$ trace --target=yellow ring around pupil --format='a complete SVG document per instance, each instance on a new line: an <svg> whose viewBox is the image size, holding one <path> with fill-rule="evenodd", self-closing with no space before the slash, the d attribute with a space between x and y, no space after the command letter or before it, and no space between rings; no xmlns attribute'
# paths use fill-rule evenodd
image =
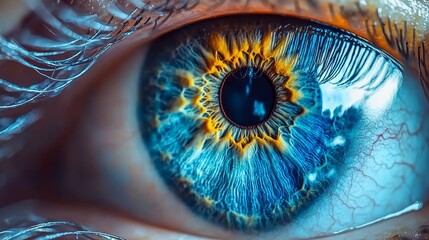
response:
<svg viewBox="0 0 429 240"><path fill-rule="evenodd" d="M143 69L146 80L143 90L141 102L144 112L141 116L143 136L155 165L165 180L191 209L213 221L235 230L256 230L287 223L332 180L336 168L348 146L348 134L359 116L358 109L349 109L339 117L336 112L323 112L321 83L333 79L340 84L350 76L361 76L361 72L344 75L341 69L348 59L341 59L349 49L363 52L358 56L375 56L373 62L384 56L372 54L371 49L360 42L354 43L351 36L311 22L277 16L255 19L244 16L233 16L227 27L222 26L224 19L214 19L165 36L149 52L156 57ZM276 94L276 102L270 116L263 122L254 127L246 128L231 123L223 114L220 104L220 89L226 76L240 68L252 68L262 70L271 81ZM345 141L341 146L330 145L337 136ZM306 179L309 174L318 178ZM310 48L300 48L304 45Z"/></svg>
<svg viewBox="0 0 429 240"><path fill-rule="evenodd" d="M186 71L178 71L176 76L178 81L184 89L189 88L195 88L201 93L192 99L186 99L182 94L172 106L171 111L179 111L189 104L199 110L202 126L201 137L196 138L195 144L200 147L204 146L202 139L209 138L217 141L221 144L229 144L242 155L246 155L246 150L255 148L256 144L274 147L280 152L285 150L287 146L278 130L279 126L267 125L257 129L246 129L242 128L238 130L225 120L218 103L213 99L218 99L217 90L222 79L235 69L243 67L255 67L265 72L272 80L278 95L277 101L297 103L302 97L302 93L295 88L297 75L293 70L296 60L296 56L288 56L284 52L288 43L286 37L274 42L273 37L274 32L268 32L261 36L247 37L237 36L236 40L218 33L211 35L207 49L201 46L204 62L204 72L202 76L195 76ZM211 79L216 79L215 83Z"/></svg>

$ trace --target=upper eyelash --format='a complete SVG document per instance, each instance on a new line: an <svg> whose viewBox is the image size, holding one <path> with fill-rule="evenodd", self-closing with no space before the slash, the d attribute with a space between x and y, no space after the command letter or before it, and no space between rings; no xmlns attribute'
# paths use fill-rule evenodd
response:
<svg viewBox="0 0 429 240"><path fill-rule="evenodd" d="M389 46L390 47L398 52L400 56L404 58L408 64L416 63L419 79L427 99L429 100L429 49L425 45L425 40L417 41L416 36L417 29L414 26L411 28L412 34L408 34L409 26L407 21L398 22L394 21L388 16L384 20L380 13L378 8L373 15L377 18L372 20L368 16L370 13L362 8L360 3L357 0L354 5L355 7L355 11L345 11L344 5L339 7L339 12L335 11L334 7L332 3L329 4L331 13L334 16L338 14L346 18L351 15L358 14L362 17L368 17L365 20L365 26L367 34L371 38L371 42L376 43L374 37L379 32L381 32Z"/></svg>

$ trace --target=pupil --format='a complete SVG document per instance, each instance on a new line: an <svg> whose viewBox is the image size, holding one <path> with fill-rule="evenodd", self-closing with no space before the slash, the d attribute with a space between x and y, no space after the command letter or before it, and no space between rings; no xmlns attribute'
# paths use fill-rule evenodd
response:
<svg viewBox="0 0 429 240"><path fill-rule="evenodd" d="M274 107L276 96L276 92L272 81L264 72L252 67L244 67L233 70L225 77L220 88L220 106L223 113L229 121L236 125L243 127L250 127L255 126L265 121L270 115Z"/></svg>

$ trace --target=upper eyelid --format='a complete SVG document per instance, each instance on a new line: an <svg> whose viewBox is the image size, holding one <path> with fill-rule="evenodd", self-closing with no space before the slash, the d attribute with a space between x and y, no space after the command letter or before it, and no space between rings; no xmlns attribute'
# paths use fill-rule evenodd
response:
<svg viewBox="0 0 429 240"><path fill-rule="evenodd" d="M330 5L329 11L326 7L323 16L315 17L314 20L323 22L355 33L391 55L413 71L418 73L424 87L428 85L429 69L429 48L423 44L429 37L429 24L416 24L415 19L419 18L421 23L429 22L429 6L425 6L422 0L396 0L392 1L384 0L363 0L359 1L351 0L261 0L254 1L250 0L223 0L218 4L211 1L197 0L175 0L166 2L171 6L164 8L160 6L156 9L165 14L146 26L142 26L133 37L136 41L145 42L156 37L160 34L197 20L229 14L260 12L265 13L269 10L274 10L275 13L296 15L300 17L307 18L303 12L311 13L320 12L321 5ZM349 18L354 18L359 15L358 21L374 25L365 27L366 35L362 36L351 28L344 28L331 19L330 22L324 19L328 17L335 19L336 17ZM418 13L423 16L413 16L399 6L406 6L410 12ZM124 22L124 25L136 24L135 18ZM230 11L229 13L222 13L222 7ZM384 38L384 45L380 43L379 38ZM376 37L375 31L380 31ZM406 33L412 29L413 33ZM425 11L428 14L420 14ZM175 15L176 11L181 13ZM229 10L235 7L234 11Z"/></svg>
<svg viewBox="0 0 429 240"><path fill-rule="evenodd" d="M163 4L158 5L146 4L139 0L128 0L132 5L126 4L126 7L113 4L101 4L96 1L90 1L90 6L86 6L88 13L85 15L78 13L71 8L64 8L62 11L62 19L55 16L49 17L43 16L48 12L46 8L42 8L43 12L38 14L47 22L49 27L55 29L70 40L63 42L62 47L70 51L81 49L83 45L95 48L122 40L125 35L129 35L138 30L140 39L150 37L157 34L158 30L163 30L161 26L167 22L171 16L178 12L183 16L188 15L191 19L194 8L207 2L200 0L181 0L167 1ZM302 1L296 0L258 0L260 1L242 0L244 9L254 2L260 2L266 4L272 4L273 7L279 7L280 1L282 6L293 5L296 11L301 11L302 5L306 5L312 8L316 7L323 0L306 0ZM224 0L220 4L212 3L216 8L227 3L231 0ZM338 4L344 1L338 0L330 0L329 2ZM359 4L350 0L348 5ZM412 1L414 0L396 0L396 2ZM367 5L375 0L368 0ZM169 22L170 28L175 25ZM103 9L96 8L104 5ZM81 62L89 61L91 59L86 59ZM61 21L65 23L63 28ZM384 1L379 1L382 5ZM87 34L82 32L87 30ZM395 13L390 15L397 16ZM55 48L53 45L48 47ZM414 4L415 9L418 6ZM75 40L78 44L73 43ZM420 33L423 31L416 31ZM41 46L46 48L48 46Z"/></svg>
<svg viewBox="0 0 429 240"><path fill-rule="evenodd" d="M132 36L135 41L146 42L156 37L160 34L197 20L229 14L261 12L266 14L268 10L274 10L275 13L297 15L306 19L306 14L300 15L306 7L308 12L318 10L319 5L328 4L337 8L324 9L326 13L321 17L312 19L342 28L331 18L342 17L342 19L353 18L359 15L358 21L366 23L366 35L362 36L352 28L343 28L347 31L353 32L371 42L376 46L390 54L405 65L411 66L415 65L413 69L426 71L425 75L421 74L421 78L429 74L426 58L429 54L423 43L429 39L429 6L424 5L423 0L396 0L392 1L382 0L363 0L359 1L351 0L259 0L255 1L249 0L222 0L219 4L202 0L178 0L174 1L167 1L171 6L165 9L161 7L157 8L161 12L165 10L162 17L157 18L146 26L139 26L139 31ZM389 49L379 44L379 38L384 38L385 45L390 45ZM135 18L128 21L124 21L124 25L136 24ZM220 9L225 6L229 13L222 13ZM379 31L378 36L372 35L372 31ZM419 14L419 16L408 14L411 12ZM406 6L409 12L399 6ZM326 16L331 17L330 21L325 20ZM178 11L181 14L173 14ZM387 27L379 27L383 24ZM420 55L424 57L422 62ZM231 12L231 8L236 9Z"/></svg>
<svg viewBox="0 0 429 240"><path fill-rule="evenodd" d="M95 39L89 34L82 33L72 37L90 41L95 45L100 45L100 41L93 41L99 39L106 43L113 38L118 38L118 35L126 35L139 30L139 34L146 38L150 37L158 32L153 30L162 30L162 25L166 23L172 15L180 11L181 17L187 15L191 18L195 7L206 4L207 9L202 10L213 9L232 2L244 9L255 3L259 2L265 5L270 5L274 8L280 9L288 4L293 6L295 11L301 11L303 5L314 8L323 2L328 2L341 5L342 7L360 4L356 1L352 0L306 0L302 1L296 0L260 0L256 1L248 0L241 0L237 3L233 0L223 0L218 4L211 1L197 0L181 0L165 1L158 5L143 3L143 0L128 0L129 4L116 5L112 0L110 4L105 4L105 1L98 0L87 3L91 5L86 6L86 13L74 11L71 7L63 14L56 19L52 18L44 18L52 27L61 31L62 26L55 22L64 22L65 30L69 30L71 23L73 30L80 27L79 31L99 31L104 35ZM385 0L366 0L364 4L375 5L380 9L387 5ZM414 8L425 7L424 3L413 0L396 0L393 2L404 3L407 1L412 1L415 3L409 8ZM398 10L398 14L394 13L389 14L392 21L399 21L404 19L393 19L398 16L402 16ZM419 27L425 28L425 25L417 25L416 28L419 33L426 36L426 29L419 29ZM426 16L429 23L429 12L425 16L421 16L423 23ZM69 35L69 33L63 31L62 34ZM84 21L77 17L85 17ZM344 1L350 2L344 5ZM83 22L88 24L82 26ZM80 4L75 3L76 6Z"/></svg>
<svg viewBox="0 0 429 240"><path fill-rule="evenodd" d="M132 35L135 40L146 40L157 35L161 32L175 27L174 16L186 17L177 22L183 24L185 20L196 19L193 13L199 11L200 15L207 15L203 10L211 9L215 11L234 1L235 5L241 8L247 8L250 12L252 6L267 6L271 3L272 10L282 4L283 9L288 7L293 11L303 11L304 7L316 9L319 4L333 3L344 7L344 0L330 0L326 1L320 0L260 0L256 1L248 0L239 0L238 4L235 0L218 0L219 4L203 0L183 0L161 1L160 5L142 4L142 0L128 0L129 4L121 6L116 6L113 1L103 5L104 9L98 9L94 6L87 6L86 3L92 4L105 3L105 1L75 1L74 3L87 10L85 14L69 6L62 19L59 15L46 16L47 11L37 14L48 24L43 24L50 31L55 31L53 38L59 35L66 37L55 39L60 46L56 47L48 44L43 45L44 38L38 39L31 35L26 43L27 47L37 43L42 45L35 47L43 50L39 52L29 52L14 42L20 43L19 39L10 41L0 36L0 55L26 57L46 66L46 82L59 80L68 83L57 87L56 85L48 89L44 88L39 91L37 86L25 87L5 83L2 87L27 92L29 99L17 100L18 104L10 104L4 108L19 106L34 99L32 95L48 96L57 94L58 89L64 88L70 82L82 74L107 50L116 43ZM59 47L63 47L71 54L75 54L80 58L64 59L70 61L59 61L42 55L47 51L51 53L63 49ZM78 64L81 68L64 75L50 75ZM7 53L9 43L21 51L12 50L12 54ZM36 68L38 65L32 65L22 59L16 58L22 64ZM429 75L426 63L426 55L423 59L423 70ZM92 25L87 23L80 26L87 20L92 20ZM346 6L357 4L355 0ZM399 2L417 0L395 0ZM206 8L197 9L197 7L203 7L204 3ZM376 0L367 0L368 4ZM382 3L387 0L377 0ZM83 52L87 55L82 57ZM139 9L136 5L143 7ZM42 57L36 55L41 53ZM265 11L270 9L265 7ZM413 46L414 50L418 47ZM46 83L40 85L46 86Z"/></svg>

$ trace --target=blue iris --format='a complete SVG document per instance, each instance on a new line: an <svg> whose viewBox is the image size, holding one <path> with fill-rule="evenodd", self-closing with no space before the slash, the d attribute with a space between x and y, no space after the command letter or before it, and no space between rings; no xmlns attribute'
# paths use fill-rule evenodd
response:
<svg viewBox="0 0 429 240"><path fill-rule="evenodd" d="M350 142L349 137L361 114L354 107L343 111L339 109L333 112L323 109L320 83L337 77L346 60L338 59L333 60L331 51L342 50L340 44L332 44L339 49L320 48L328 41L332 41L339 33L324 26L290 18L286 26L282 17L266 17L253 21L248 16L234 17L234 21L219 19L197 24L166 35L155 43L148 54L149 58L143 69L141 95L139 112L143 139L160 174L183 201L198 214L211 221L233 230L248 231L267 229L290 222L327 188L335 178L335 171L340 167ZM268 119L246 128L233 123L222 113L220 94L222 83L230 73L244 67L252 68L262 72L273 82L276 102ZM243 39L257 42L267 35L271 36L272 48L283 49L278 59L265 57L264 53L243 47ZM227 56L208 43L215 33L223 37L231 46L242 49L241 60ZM214 62L207 56L215 56L220 65L213 72L209 66ZM280 69L278 61L284 61L292 67L288 71ZM304 50L297 42L308 43L309 49ZM340 42L349 36L342 32L344 38L336 41ZM324 67L320 61L333 65Z"/></svg>

